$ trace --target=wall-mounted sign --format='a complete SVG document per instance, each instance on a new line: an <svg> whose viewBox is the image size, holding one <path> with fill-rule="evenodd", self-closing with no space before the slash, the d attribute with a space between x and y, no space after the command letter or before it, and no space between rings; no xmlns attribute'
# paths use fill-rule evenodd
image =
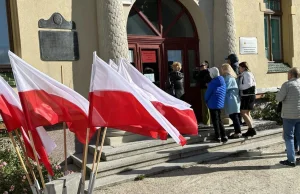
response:
<svg viewBox="0 0 300 194"><path fill-rule="evenodd" d="M145 63L156 63L156 51L154 50L147 50L145 51L146 50L142 51L142 62Z"/></svg>
<svg viewBox="0 0 300 194"><path fill-rule="evenodd" d="M245 54L243 55L250 54L258 54L257 43L257 38L255 37L240 37L240 54Z"/></svg>
<svg viewBox="0 0 300 194"><path fill-rule="evenodd" d="M121 2L125 5L131 5L133 2L133 0L121 0Z"/></svg>

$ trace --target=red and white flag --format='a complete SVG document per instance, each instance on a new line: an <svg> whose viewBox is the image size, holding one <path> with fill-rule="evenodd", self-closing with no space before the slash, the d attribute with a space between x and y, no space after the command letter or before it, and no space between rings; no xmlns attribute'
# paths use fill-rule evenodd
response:
<svg viewBox="0 0 300 194"><path fill-rule="evenodd" d="M112 63L112 66L114 69L118 68L118 72L127 80L134 83L139 89L139 93L145 93L145 98L152 102L152 103L161 114L182 134L193 135L198 135L198 126L196 118L193 109L191 109L189 104L170 95L165 92L159 88L148 79L135 68L125 59L121 59L118 66Z"/></svg>
<svg viewBox="0 0 300 194"><path fill-rule="evenodd" d="M88 125L88 113L89 103L87 99L86 99L76 92L45 74L36 69L17 56L13 53L9 51L9 56L18 90L25 117L30 130L40 126L54 125L60 122L66 122L70 130L75 133L78 139L81 143L85 144L86 133ZM95 129L91 127L89 139L95 133Z"/></svg>
<svg viewBox="0 0 300 194"><path fill-rule="evenodd" d="M155 130L160 129L167 131L174 140L179 144L184 145L186 144L186 140L170 122L160 114L150 101L145 99L142 95L137 92L133 85L121 76L115 71L105 62L102 60L94 52L94 57L92 69L92 73L90 87L90 93L89 97L90 101L90 111L89 115L90 121L90 125L94 127L100 126L104 126L116 128L120 126L145 126L146 129L137 130L134 132L138 134L147 129L151 129ZM101 114L101 119L99 119L97 114Z"/></svg>
<svg viewBox="0 0 300 194"><path fill-rule="evenodd" d="M27 134L27 128L24 116L19 98L15 91L14 91L2 77L0 77L0 113L8 131L8 133L18 128L21 130L24 142L28 156L34 159L33 151L30 145L30 141ZM32 130L32 134L34 141L35 147L39 156L40 161L44 164L49 173L49 174L53 176L53 173L50 162L48 158L49 154L55 149L56 145L52 139L49 136L46 131L43 127L37 127L36 130Z"/></svg>

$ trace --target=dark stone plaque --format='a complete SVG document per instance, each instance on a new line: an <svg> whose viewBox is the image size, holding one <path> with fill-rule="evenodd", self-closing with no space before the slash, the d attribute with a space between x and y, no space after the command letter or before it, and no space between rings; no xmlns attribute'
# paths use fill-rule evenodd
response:
<svg viewBox="0 0 300 194"><path fill-rule="evenodd" d="M38 23L38 27L41 28L58 29L70 29L68 30L76 29L75 23L72 21L69 22L65 20L63 16L59 13L53 13L51 17L48 20L40 19Z"/></svg>
<svg viewBox="0 0 300 194"><path fill-rule="evenodd" d="M45 61L70 61L79 60L79 53L78 36L76 31L39 31L40 54L42 60Z"/></svg>

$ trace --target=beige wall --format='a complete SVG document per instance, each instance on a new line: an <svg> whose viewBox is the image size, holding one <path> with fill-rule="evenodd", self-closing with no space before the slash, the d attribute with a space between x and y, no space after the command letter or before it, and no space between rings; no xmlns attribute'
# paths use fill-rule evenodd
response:
<svg viewBox="0 0 300 194"><path fill-rule="evenodd" d="M97 35L96 12L95 0L84 1L76 0L56 0L54 4L52 0L18 0L17 3L18 11L21 51L22 58L35 67L55 79L61 82L61 66L63 66L64 84L74 89L83 95L87 97L89 86L91 65L92 63L92 52L98 49ZM76 24L76 29L78 32L80 60L79 61L71 62L48 62L40 60L40 51L39 46L38 31L43 29L38 29L38 21L41 19L48 19L55 12L59 12L68 21L73 20Z"/></svg>
<svg viewBox="0 0 300 194"><path fill-rule="evenodd" d="M264 33L264 12L261 11L259 3L263 3L263 0L256 0L252 1L246 0L235 0L234 3L235 10L236 30L237 40L239 37L257 37L258 41L258 55L239 55L240 62L242 61L246 61L249 63L251 71L254 73L257 82L258 88L264 88L277 87L281 85L287 78L286 73L281 73L269 74L267 73L268 69L268 61L265 55L265 49L264 40L265 42ZM239 52L239 44L238 39L237 41L238 47Z"/></svg>
<svg viewBox="0 0 300 194"><path fill-rule="evenodd" d="M294 51L293 54L293 66L296 67L300 67L300 1L298 0L287 0L291 2L293 13L293 15L291 15L292 19L292 26L293 34L292 32L293 38Z"/></svg>

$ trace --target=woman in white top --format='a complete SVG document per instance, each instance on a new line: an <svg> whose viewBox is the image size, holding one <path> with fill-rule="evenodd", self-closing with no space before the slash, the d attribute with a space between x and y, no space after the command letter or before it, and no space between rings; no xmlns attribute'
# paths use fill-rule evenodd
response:
<svg viewBox="0 0 300 194"><path fill-rule="evenodd" d="M248 65L247 62L243 62L239 64L239 70L240 74L239 81L239 87L241 99L241 106L240 108L241 114L246 123L248 127L248 131L242 135L246 137L256 135L256 132L253 126L253 120L251 116L250 111L253 110L254 106L255 98L256 82L253 74L251 73Z"/></svg>

